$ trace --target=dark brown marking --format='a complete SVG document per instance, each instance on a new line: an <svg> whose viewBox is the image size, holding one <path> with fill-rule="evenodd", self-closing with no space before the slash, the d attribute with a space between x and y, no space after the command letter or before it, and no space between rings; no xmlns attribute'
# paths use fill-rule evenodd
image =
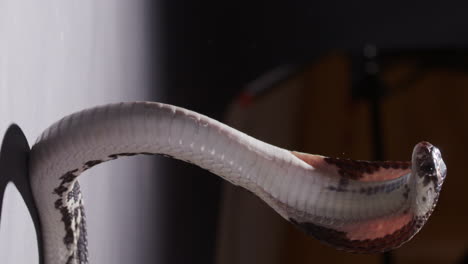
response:
<svg viewBox="0 0 468 264"><path fill-rule="evenodd" d="M62 195L66 190L67 192L67 188L65 186L61 185L60 186L54 189L54 193L59 194L57 195Z"/></svg>
<svg viewBox="0 0 468 264"><path fill-rule="evenodd" d="M403 195L406 200L407 198L408 200L409 196L410 189L407 184L404 185L404 190Z"/></svg>
<svg viewBox="0 0 468 264"><path fill-rule="evenodd" d="M116 153L118 154L114 154L107 156L110 158L115 159L119 157L126 156L134 156L138 154L139 153Z"/></svg>
<svg viewBox="0 0 468 264"><path fill-rule="evenodd" d="M388 169L406 169L410 168L410 162L385 161L361 161L346 159L325 157L324 161L337 167L338 169L338 173L343 177L349 179L358 180L364 176L364 174L371 174L377 171L381 168Z"/></svg>
<svg viewBox="0 0 468 264"><path fill-rule="evenodd" d="M80 234L78 238L77 251L78 249L77 255L78 263L88 263L88 251L87 247L88 243L87 239L86 218L85 212L84 209L83 204L80 204L79 208L81 216L81 222L80 222L78 227L80 231Z"/></svg>
<svg viewBox="0 0 468 264"><path fill-rule="evenodd" d="M349 184L349 179L345 178L341 178L339 182L337 187L333 186L328 186L328 189L332 191L341 192L346 192L350 191L346 188Z"/></svg>
<svg viewBox="0 0 468 264"><path fill-rule="evenodd" d="M120 153L115 155L120 156L134 156L140 153Z"/></svg>
<svg viewBox="0 0 468 264"><path fill-rule="evenodd" d="M68 246L73 243L74 239L74 232L72 228L72 224L73 220L77 218L79 212L84 216L84 208L80 207L72 211L71 212L62 198L63 194L68 191L69 183L73 182L78 176L76 173L78 172L78 169L69 171L59 178L62 180L59 186L54 189L54 193L61 197L55 201L54 206L62 214L61 220L64 224L65 232L65 236L62 241ZM75 182L71 190L67 194L67 202L69 202L73 199L74 202L81 202L79 196L81 192L80 187L78 182ZM71 257L67 259L67 263L72 263L76 256L76 252ZM75 225L75 228L82 228L86 229L85 222L82 222L79 227ZM83 254L87 255L87 249L79 248L78 247L78 251L84 250ZM81 240L86 239L86 231ZM84 164L83 168L86 169L87 168L87 164ZM81 263L88 263L86 262L78 262Z"/></svg>
<svg viewBox="0 0 468 264"><path fill-rule="evenodd" d="M408 192L404 192L403 195L405 199L408 199L409 195L409 193Z"/></svg>
<svg viewBox="0 0 468 264"><path fill-rule="evenodd" d="M59 199L55 201L54 206L56 209L60 209L60 205L61 207L63 203L62 199Z"/></svg>
<svg viewBox="0 0 468 264"><path fill-rule="evenodd" d="M70 201L72 199L76 202L80 201L79 200L79 196L81 192L80 191L80 186L78 182L75 182L75 183L72 189L67 195L67 201Z"/></svg>
<svg viewBox="0 0 468 264"><path fill-rule="evenodd" d="M103 160L92 160L85 163L85 169L88 169L103 162Z"/></svg>
<svg viewBox="0 0 468 264"><path fill-rule="evenodd" d="M69 189L66 187L67 183L71 183L72 182L76 179L77 175L75 174L78 170L79 169L75 169L66 173L58 179L60 179L62 180L60 184L57 188L54 189L54 193L60 196Z"/></svg>
<svg viewBox="0 0 468 264"><path fill-rule="evenodd" d="M73 235L73 231L71 228L72 219L74 218L73 213L69 211L67 207L65 206L61 206L60 211L62 215L62 216L61 220L64 222L65 226L65 230L66 234L64 238L63 237L63 242L67 245L69 245L73 243L74 236Z"/></svg>
<svg viewBox="0 0 468 264"><path fill-rule="evenodd" d="M414 217L409 223L392 233L380 238L375 239L357 240L350 240L347 236L346 232L338 231L330 228L326 228L312 223L300 223L290 218L291 222L306 233L314 237L320 241L339 249L356 253L375 253L384 252L396 248L413 236L425 222L423 219L419 220Z"/></svg>

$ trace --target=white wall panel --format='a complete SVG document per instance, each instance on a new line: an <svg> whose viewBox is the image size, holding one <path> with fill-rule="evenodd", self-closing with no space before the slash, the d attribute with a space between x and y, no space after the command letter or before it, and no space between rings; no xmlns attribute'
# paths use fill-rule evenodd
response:
<svg viewBox="0 0 468 264"><path fill-rule="evenodd" d="M94 1L90 0L73 1L69 0L0 0L0 132L2 136L12 122L20 124L31 146L38 135L48 126L63 116L86 107L118 101L146 100L155 98L154 88L157 84L147 82L148 50L145 19L146 9L144 0L125 1L113 0ZM156 239L143 236L157 223L148 211L153 205L155 190L151 189L155 182L153 161L149 158L130 158L98 166L81 177L81 183L85 197L88 220L91 263L140 263L147 258L157 258L150 245L157 243ZM37 263L37 252L32 222L19 196L12 188L7 188L0 229L0 263Z"/></svg>

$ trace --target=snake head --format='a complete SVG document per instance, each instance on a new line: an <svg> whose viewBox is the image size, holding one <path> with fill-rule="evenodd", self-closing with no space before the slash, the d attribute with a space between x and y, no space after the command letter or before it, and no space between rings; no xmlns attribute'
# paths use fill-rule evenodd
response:
<svg viewBox="0 0 468 264"><path fill-rule="evenodd" d="M433 185L436 189L440 190L441 186L445 179L446 175L446 166L442 158L440 150L434 146L427 142L421 142L416 145L414 149L412 159L413 169L416 173L418 177L422 180L423 185L426 186L431 183L433 183Z"/></svg>
<svg viewBox="0 0 468 264"><path fill-rule="evenodd" d="M446 166L442 158L440 150L428 142L420 142L415 146L412 157L412 170L415 175L416 187L417 191L415 197L418 210L416 214L421 216L431 213L437 201L441 188L446 176Z"/></svg>

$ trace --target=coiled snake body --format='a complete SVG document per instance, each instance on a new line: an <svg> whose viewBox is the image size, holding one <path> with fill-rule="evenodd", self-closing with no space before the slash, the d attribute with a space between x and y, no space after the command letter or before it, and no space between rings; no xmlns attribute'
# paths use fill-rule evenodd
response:
<svg viewBox="0 0 468 264"><path fill-rule="evenodd" d="M416 234L427 220L433 210L446 174L446 167L437 148L426 142L418 143L414 149L411 162L375 162L346 160L290 151L262 142L210 118L179 107L159 103L145 102L103 105L67 116L50 127L40 137L32 148L30 162L31 185L39 213L43 233L42 237L46 264L88 263L86 224L82 197L77 179L81 172L100 163L121 157L139 154L163 154L198 165L236 185L247 189L263 200L283 217L316 238L339 249L355 252L380 252L396 248Z"/></svg>

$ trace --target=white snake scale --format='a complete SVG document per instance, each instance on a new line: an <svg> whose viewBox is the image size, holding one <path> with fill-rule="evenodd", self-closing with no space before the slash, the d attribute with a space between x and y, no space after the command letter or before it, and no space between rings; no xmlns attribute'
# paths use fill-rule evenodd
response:
<svg viewBox="0 0 468 264"><path fill-rule="evenodd" d="M163 154L198 165L236 185L245 188L263 200L283 217L316 238L336 248L354 252L368 253L387 251L397 247L411 238L420 230L434 209L446 174L446 168L439 150L427 142L422 142L416 145L410 162L374 162L339 159L290 151L262 142L210 118L176 106L150 102L132 102L100 106L69 115L51 126L40 136L31 151L30 162L31 186L40 217L45 264L88 263L85 215L82 198L77 179L80 173L99 163L120 157L141 154Z"/></svg>

